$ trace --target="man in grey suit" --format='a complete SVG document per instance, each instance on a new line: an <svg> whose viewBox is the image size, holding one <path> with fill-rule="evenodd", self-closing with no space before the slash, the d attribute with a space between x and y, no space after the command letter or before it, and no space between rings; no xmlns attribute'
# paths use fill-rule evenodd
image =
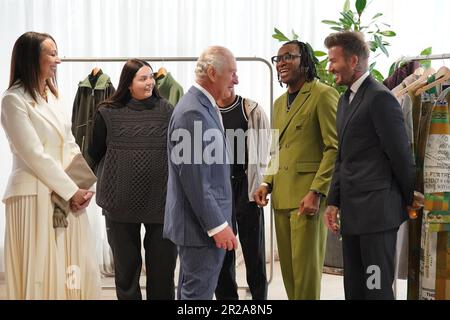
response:
<svg viewBox="0 0 450 320"><path fill-rule="evenodd" d="M232 207L232 199L231 178L225 136L220 112L215 100L228 98L232 93L234 85L238 83L236 62L232 53L224 47L214 46L206 49L198 59L195 71L196 82L181 99L174 110L168 127L168 145L169 169L164 228L164 236L177 245L180 259L180 271L178 289L178 299L212 299L217 283L226 250L236 250L237 240L231 227Z"/></svg>
<svg viewBox="0 0 450 320"><path fill-rule="evenodd" d="M329 61L329 71L335 75L336 84L348 86L348 90L339 100L337 115L338 151L331 187L327 202L328 206L325 213L325 222L330 231L337 233L339 228L342 236L344 267L344 287L346 299L393 299L394 263L397 231L400 224L408 218L407 206L413 203L414 165L403 121L401 108L397 101L386 88L371 77L368 70L369 49L362 34L357 32L340 32L329 35L325 40L325 45L328 49ZM338 211L340 215L340 227L337 221Z"/></svg>

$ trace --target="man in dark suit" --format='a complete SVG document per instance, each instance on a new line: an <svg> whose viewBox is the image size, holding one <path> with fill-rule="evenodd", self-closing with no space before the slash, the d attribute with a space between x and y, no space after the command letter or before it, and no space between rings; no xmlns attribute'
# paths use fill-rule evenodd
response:
<svg viewBox="0 0 450 320"><path fill-rule="evenodd" d="M339 100L337 115L337 128L339 141L337 158L325 214L325 222L330 231L337 232L339 228L342 235L344 266L344 286L346 299L394 299L392 287L394 279L394 261L397 231L400 224L408 218L407 208L413 201L414 168L412 156L404 126L401 108L397 101L386 88L371 77L368 70L369 48L361 33L349 31L331 34L325 40L325 45L328 49L329 61L329 71L335 75L336 84L348 86L348 90ZM340 216L340 227L337 221L338 211Z"/></svg>
<svg viewBox="0 0 450 320"><path fill-rule="evenodd" d="M230 170L222 119L215 100L228 98L232 93L234 85L238 83L235 58L229 50L223 47L214 46L206 49L198 59L195 71L196 82L181 99L174 110L168 127L168 145L169 169L164 228L164 236L177 245L180 259L180 271L178 289L178 299L212 299L217 283L226 250L233 250L237 248L237 240L231 227L232 207L232 195Z"/></svg>

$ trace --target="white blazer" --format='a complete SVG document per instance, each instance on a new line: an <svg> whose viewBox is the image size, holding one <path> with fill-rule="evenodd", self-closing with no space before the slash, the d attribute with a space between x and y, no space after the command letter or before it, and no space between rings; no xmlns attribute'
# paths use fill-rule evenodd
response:
<svg viewBox="0 0 450 320"><path fill-rule="evenodd" d="M65 120L61 108L60 101L49 92L48 103L38 95L37 103L24 90L22 86L16 85L4 92L1 103L1 123L6 133L13 157L13 166L3 198L3 202L14 196L37 195L41 185L47 187L48 194L54 191L64 199L69 200L79 188L64 171L73 158L80 150L73 137L70 123Z"/></svg>

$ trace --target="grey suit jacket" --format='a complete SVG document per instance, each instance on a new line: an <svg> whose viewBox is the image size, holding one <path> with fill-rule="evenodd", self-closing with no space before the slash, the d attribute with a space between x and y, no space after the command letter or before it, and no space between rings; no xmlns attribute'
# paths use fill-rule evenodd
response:
<svg viewBox="0 0 450 320"><path fill-rule="evenodd" d="M232 195L229 166L224 135L218 114L206 96L195 87L191 87L178 103L173 113L169 124L168 135L168 148L169 164L166 205L165 210L164 237L181 246L215 246L214 240L208 236L207 231L219 226L226 221L231 225L232 205Z"/></svg>
<svg viewBox="0 0 450 320"><path fill-rule="evenodd" d="M414 167L412 155L404 125L401 108L397 101L387 89L369 76L363 83L349 105L347 95L342 95L339 101L337 115L337 126L339 142L338 151L331 187L327 203L340 208L341 234L360 234L384 231L398 227L407 217L406 205L412 204L414 183Z"/></svg>

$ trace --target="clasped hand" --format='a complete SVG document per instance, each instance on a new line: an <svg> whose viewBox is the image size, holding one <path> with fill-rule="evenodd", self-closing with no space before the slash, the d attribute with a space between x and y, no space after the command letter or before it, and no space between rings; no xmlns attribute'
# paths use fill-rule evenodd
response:
<svg viewBox="0 0 450 320"><path fill-rule="evenodd" d="M94 192L83 189L78 189L76 193L74 194L70 200L70 206L72 211L76 212L81 210L87 207L88 206L93 195L93 193Z"/></svg>

